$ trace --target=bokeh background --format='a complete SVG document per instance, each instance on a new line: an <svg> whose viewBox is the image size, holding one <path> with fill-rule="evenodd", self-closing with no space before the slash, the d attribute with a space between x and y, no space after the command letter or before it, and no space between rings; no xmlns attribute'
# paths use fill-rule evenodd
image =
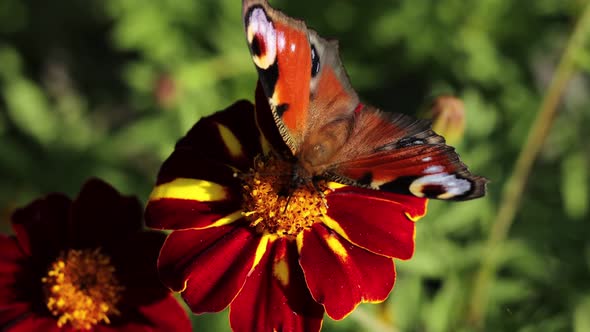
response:
<svg viewBox="0 0 590 332"><path fill-rule="evenodd" d="M293 16L304 18L309 26L340 41L341 56L356 89L365 101L390 111L417 114L435 96L452 93L465 101L466 134L455 146L472 171L490 178L489 194L483 199L462 203L431 202L428 215L418 223L417 248L414 259L398 263L398 281L388 301L379 305L363 305L341 323L325 319L324 331L590 331L590 226L589 222L590 110L590 34L588 0L307 0L295 1L277 0L270 3ZM160 164L171 152L174 144L198 119L241 99L253 99L256 76L245 42L239 0L59 0L0 0L0 230L8 232L10 212L41 194L59 190L74 196L86 178L96 176L107 180L124 193L138 195L145 203ZM560 98L550 131L540 135L540 154L526 146L528 134L552 95ZM192 317L197 331L228 331L227 312ZM529 153L535 161L531 170L514 176L513 170L518 157ZM505 195L513 182L529 178L518 201ZM560 63L564 64L565 84L551 84ZM513 204L515 216L501 219L497 212ZM571 41L577 26L578 38Z"/></svg>

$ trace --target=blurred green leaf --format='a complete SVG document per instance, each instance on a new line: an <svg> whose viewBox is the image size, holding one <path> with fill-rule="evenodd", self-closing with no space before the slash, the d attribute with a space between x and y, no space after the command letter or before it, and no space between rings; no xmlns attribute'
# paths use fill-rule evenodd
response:
<svg viewBox="0 0 590 332"><path fill-rule="evenodd" d="M575 308L573 318L574 322L573 324L574 328L574 332L590 332L590 295L585 295Z"/></svg>
<svg viewBox="0 0 590 332"><path fill-rule="evenodd" d="M57 118L55 114L51 109L49 102L41 90L33 83L25 79L17 79L8 83L3 92L7 105L7 110L10 117L21 130L31 135L41 143L46 144L55 139L57 132Z"/></svg>
<svg viewBox="0 0 590 332"><path fill-rule="evenodd" d="M420 316L423 299L422 278L411 275L403 277L398 277L396 281L396 286L390 296L389 300L391 304L389 306L392 312L390 313L393 319L394 325L402 331L407 331L411 330L415 327L420 325Z"/></svg>
<svg viewBox="0 0 590 332"><path fill-rule="evenodd" d="M439 293L438 293L425 313L428 315L425 319L426 331L437 332L454 331L456 322L459 317L458 314L461 310L462 303L465 298L467 288L462 285L463 282L456 276L450 275L445 281Z"/></svg>
<svg viewBox="0 0 590 332"><path fill-rule="evenodd" d="M580 219L588 214L589 190L588 185L590 181L588 170L590 166L585 157L581 152L577 152L570 155L562 162L561 169L562 180L561 192L565 210L569 217L576 219Z"/></svg>
<svg viewBox="0 0 590 332"><path fill-rule="evenodd" d="M0 77L4 80L9 80L14 78L20 73L21 69L21 60L17 52L14 48L1 44L0 45L0 61L3 65L0 68Z"/></svg>

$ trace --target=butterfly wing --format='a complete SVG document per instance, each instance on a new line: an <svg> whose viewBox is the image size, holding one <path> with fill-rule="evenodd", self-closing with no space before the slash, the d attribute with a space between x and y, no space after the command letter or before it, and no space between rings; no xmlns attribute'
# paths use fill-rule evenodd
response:
<svg viewBox="0 0 590 332"><path fill-rule="evenodd" d="M243 14L249 48L259 74L259 79L270 105L274 119L284 141L288 145L304 175L310 177L325 177L345 183L388 191L411 194L420 197L461 200L479 197L485 193L485 179L471 174L452 148L444 144L444 139L433 132L428 122L416 120L404 115L384 113L370 106L362 105L351 85L339 58L337 42L323 39L314 31L307 28L304 22L289 17L269 6L266 0L243 0Z"/></svg>
<svg viewBox="0 0 590 332"><path fill-rule="evenodd" d="M338 153L338 160L334 160L328 172L328 177L340 182L392 192L414 195L420 197L453 200L466 200L484 196L487 179L472 174L460 160L453 147L446 145L443 138L432 131L428 121L415 119L406 115L384 113L370 106L364 106L355 113L355 125L347 143Z"/></svg>
<svg viewBox="0 0 590 332"><path fill-rule="evenodd" d="M305 143L309 146L310 137L319 132L328 122L342 118L350 119L358 101L358 97L350 85L346 74L339 61L336 41L325 41L313 31L308 29L303 21L291 18L269 6L266 0L243 0L243 14L248 43L252 57L259 74L259 79L270 104L273 116L283 138L295 156L300 155Z"/></svg>

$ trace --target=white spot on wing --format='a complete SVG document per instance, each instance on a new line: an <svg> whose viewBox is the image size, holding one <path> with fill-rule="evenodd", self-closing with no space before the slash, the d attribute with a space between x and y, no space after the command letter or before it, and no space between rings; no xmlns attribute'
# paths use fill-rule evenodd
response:
<svg viewBox="0 0 590 332"><path fill-rule="evenodd" d="M423 162L427 162L432 160L432 157L426 157L422 159Z"/></svg>
<svg viewBox="0 0 590 332"><path fill-rule="evenodd" d="M447 199L462 195L468 192L471 188L471 184L468 180L459 178L455 174L440 173L423 176L417 179L412 182L409 189L412 194L418 197L424 197L425 195L423 191L425 187L431 185L436 186L440 186L444 189L444 193L440 194L435 198L443 199Z"/></svg>
<svg viewBox="0 0 590 332"><path fill-rule="evenodd" d="M279 52L281 52L285 49L286 43L286 38L283 31L279 31L277 35L277 40L278 48Z"/></svg>
<svg viewBox="0 0 590 332"><path fill-rule="evenodd" d="M438 165L431 165L433 166L428 166L424 171L425 174L441 173L444 169L442 166Z"/></svg>

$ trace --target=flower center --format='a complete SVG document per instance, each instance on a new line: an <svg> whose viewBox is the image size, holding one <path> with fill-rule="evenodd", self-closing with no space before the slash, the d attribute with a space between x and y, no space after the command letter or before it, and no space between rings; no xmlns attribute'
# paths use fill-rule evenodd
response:
<svg viewBox="0 0 590 332"><path fill-rule="evenodd" d="M47 307L52 314L58 318L57 325L61 327L68 323L75 329L89 329L100 322L110 323L109 315L118 315L119 313L115 306L119 302L123 289L115 275L115 269L111 263L110 257L101 253L100 248L93 250L89 249L79 250L70 249L66 253L62 253L59 257L51 266L46 277L42 277L47 303Z"/></svg>
<svg viewBox="0 0 590 332"><path fill-rule="evenodd" d="M324 196L329 190L324 181L312 182L311 180L305 181L299 181L293 177L293 164L273 156L256 159L250 174L244 178L243 191L244 209L243 213L250 222L251 226L256 228L259 232L267 232L283 236L294 236L315 223L328 211Z"/></svg>

